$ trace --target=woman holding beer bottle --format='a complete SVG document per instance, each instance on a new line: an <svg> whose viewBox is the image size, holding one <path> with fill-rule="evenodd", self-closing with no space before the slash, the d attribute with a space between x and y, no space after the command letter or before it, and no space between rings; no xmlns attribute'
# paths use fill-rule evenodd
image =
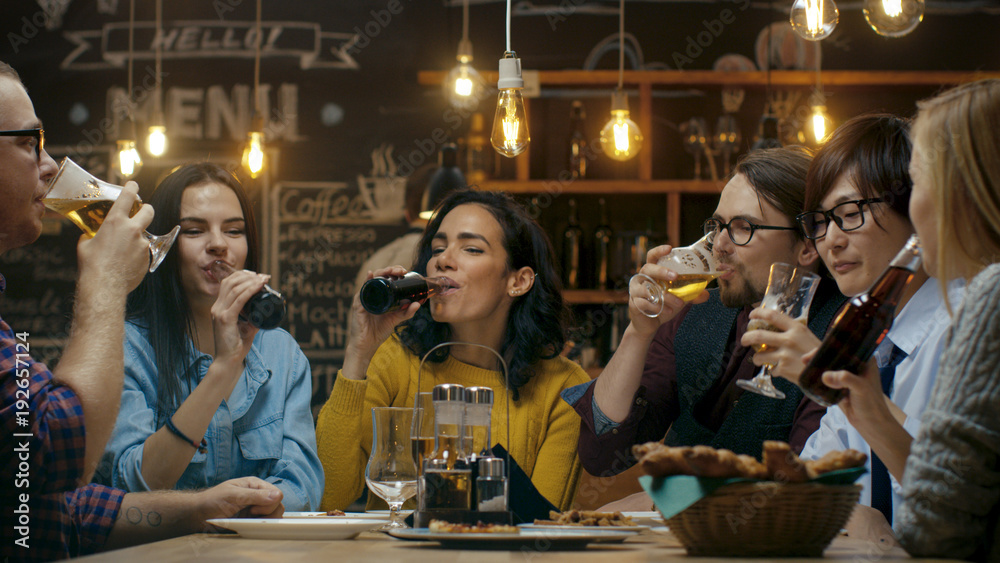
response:
<svg viewBox="0 0 1000 563"><path fill-rule="evenodd" d="M845 397L827 410L818 429L808 440L801 454L804 459L818 458L830 451L852 448L869 454L868 472L858 480L865 488L848 529L855 536L890 536L894 510L901 504L899 484L910 445L931 392L949 319L940 284L915 265L916 272L895 301L891 328L876 350L862 378L838 378L828 383L830 387L849 390ZM912 184L908 171L911 144L906 120L885 114L859 116L841 125L818 152L810 167L805 200L806 212L797 217L806 237L813 241L824 264L845 296L862 294L872 287L914 231L907 214ZM814 350L821 342L798 323L776 311L756 309L750 317L764 319L782 332L748 331L742 339L744 345L767 344L767 351L755 354L753 362L772 364L774 373L797 382L805 367L802 356ZM954 298L960 298L960 288L955 288Z"/></svg>
<svg viewBox="0 0 1000 563"><path fill-rule="evenodd" d="M911 166L914 184L909 213L924 246L924 269L940 279L963 279L969 282L963 301L948 299L955 314L941 359L937 380L905 468L904 499L896 528L902 546L914 556L1000 561L1000 417L1000 256L1000 80L992 79L960 86L919 104L914 129L914 154ZM847 377L842 373L824 377Z"/></svg>
<svg viewBox="0 0 1000 563"><path fill-rule="evenodd" d="M148 275L128 299L125 350L125 378L119 415L95 479L129 491L207 488L234 477L255 476L275 484L282 492L286 510L311 510L318 506L323 484L310 407L311 379L308 361L291 335L281 329L259 330L250 323L262 324L253 315L242 321L246 304L262 291L269 276L254 273L258 266L257 228L247 196L238 180L224 168L207 162L182 166L165 178L149 200L158 212L150 230L180 224L181 234L160 268Z"/></svg>
<svg viewBox="0 0 1000 563"><path fill-rule="evenodd" d="M563 389L590 380L578 365L558 356L564 344L564 306L550 242L540 227L511 197L499 192L465 190L451 194L439 206L418 244L414 271L427 276L445 278L447 288L423 303L413 302L404 309L377 315L367 312L356 295L352 309L359 336L347 344L344 365L317 422L317 442L327 477L322 509L344 509L361 495L365 485L364 471L372 441L371 408L378 406L412 407L417 392L430 392L436 382L492 387L495 391L492 437L509 451L512 459L523 470L542 496L563 511L571 507L581 468L576 452L580 419L558 395ZM439 348L425 364L417 390L418 367L422 357L436 345L449 341L474 343L492 347L507 360L510 382L506 385L494 354L468 345ZM408 272L400 265L369 273L369 279L376 276L400 277ZM495 414L504 412L510 394L510 445L504 422ZM520 491L511 490L512 500Z"/></svg>

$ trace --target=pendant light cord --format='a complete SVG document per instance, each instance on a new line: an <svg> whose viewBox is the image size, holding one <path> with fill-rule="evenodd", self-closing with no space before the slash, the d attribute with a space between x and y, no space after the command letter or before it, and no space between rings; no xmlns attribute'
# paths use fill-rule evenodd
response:
<svg viewBox="0 0 1000 563"><path fill-rule="evenodd" d="M765 93L766 101L766 108L765 113L770 114L772 109L771 106L771 73L770 60L772 52L771 35L772 26L770 20L767 23L767 34L765 54L766 84ZM769 16L774 12L773 1L769 2Z"/></svg>
<svg viewBox="0 0 1000 563"><path fill-rule="evenodd" d="M511 34L510 30L511 26L511 0L507 0L506 17L506 52L511 52Z"/></svg>
<svg viewBox="0 0 1000 563"><path fill-rule="evenodd" d="M130 0L129 28L128 39L128 66L127 77L128 89L127 93L128 107L129 115L132 110L133 71L134 49L134 16L135 0Z"/></svg>
<svg viewBox="0 0 1000 563"><path fill-rule="evenodd" d="M255 115L259 115L260 109L259 93L260 71L261 47L262 42L261 31L261 10L262 0L257 0L256 29L255 67L254 68L254 88L253 92L254 100L254 109Z"/></svg>
<svg viewBox="0 0 1000 563"><path fill-rule="evenodd" d="M468 0L464 0L463 5L463 25L462 40L467 42L468 38L469 18L469 4ZM508 32L508 45L509 43L509 31ZM509 24L507 29L509 30ZM509 50L509 44L508 47Z"/></svg>
<svg viewBox="0 0 1000 563"><path fill-rule="evenodd" d="M624 0L620 0L619 37L619 66L618 89L620 92L623 88L624 51Z"/></svg>
<svg viewBox="0 0 1000 563"><path fill-rule="evenodd" d="M156 39L155 62L156 85L157 91L154 97L154 113L159 119L159 115L162 111L162 37L162 0L156 0ZM162 126L162 123L157 124Z"/></svg>

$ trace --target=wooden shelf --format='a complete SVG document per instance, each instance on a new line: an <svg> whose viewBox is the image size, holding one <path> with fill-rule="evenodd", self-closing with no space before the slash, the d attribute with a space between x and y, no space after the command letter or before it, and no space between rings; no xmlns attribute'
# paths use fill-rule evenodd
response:
<svg viewBox="0 0 1000 563"><path fill-rule="evenodd" d="M628 300L628 294L625 290L620 291L614 290L584 290L563 290L563 297L566 303L573 305L600 304L612 303L613 304L625 304Z"/></svg>
<svg viewBox="0 0 1000 563"><path fill-rule="evenodd" d="M483 188L521 194L545 193L562 194L720 194L725 184L722 180L718 182L697 180L648 180L627 179L623 180L575 180L564 182L556 180L487 180L483 182Z"/></svg>
<svg viewBox="0 0 1000 563"><path fill-rule="evenodd" d="M909 86L933 86L952 85L984 78L1000 78L1000 72L958 71L821 71L821 79L824 87ZM763 87L769 82L765 71L738 72L726 72L707 70L678 71L674 70L655 71L624 71L623 80L626 85L675 86ZM538 71L540 85L555 86L617 86L619 72L612 70L563 70L559 71ZM770 82L772 87L793 86L812 87L816 82L816 71L771 71ZM437 87L444 80L447 71L420 71L418 75L418 84ZM480 71L486 83L495 83L498 78L496 71Z"/></svg>

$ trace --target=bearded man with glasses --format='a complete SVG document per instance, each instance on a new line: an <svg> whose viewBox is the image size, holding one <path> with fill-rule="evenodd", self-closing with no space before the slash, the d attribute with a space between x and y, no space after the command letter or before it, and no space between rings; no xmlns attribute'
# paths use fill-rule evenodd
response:
<svg viewBox="0 0 1000 563"><path fill-rule="evenodd" d="M705 233L716 231L713 252L719 263L718 287L704 292L690 305L671 295L665 296L663 312L656 318L647 318L630 303L630 322L612 359L596 381L564 391L564 396L582 417L579 452L584 468L593 475L605 476L619 473L635 463L630 446L660 439L670 446L708 445L760 458L764 440L788 441L797 452L814 431L825 409L805 398L796 386L786 381L775 381L788 398L784 402L745 392L734 383L739 379L752 379L756 370L751 361L752 349L739 344L752 310L763 298L771 265L782 261L812 272L819 266L815 248L795 226L795 215L802 210L810 155L797 148L755 150L741 159L721 195L716 211L704 224ZM843 299L831 281L823 281L811 307L809 328L821 336ZM656 263L671 250L670 245L651 249L641 272L664 281L674 279L677 274ZM643 493L608 507L623 510L649 510L651 501ZM583 489L578 500L587 503Z"/></svg>

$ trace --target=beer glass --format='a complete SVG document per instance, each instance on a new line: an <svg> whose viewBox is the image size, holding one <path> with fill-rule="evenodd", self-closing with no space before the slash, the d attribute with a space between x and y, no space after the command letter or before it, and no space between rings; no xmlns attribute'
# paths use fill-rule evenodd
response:
<svg viewBox="0 0 1000 563"><path fill-rule="evenodd" d="M408 527L399 519L399 512L404 502L415 495L417 491L417 472L412 453L411 432L413 409L401 407L373 407L372 412L372 427L373 441L369 459L365 472L366 482L370 490L387 502L390 508L390 521L379 530L386 530Z"/></svg>
<svg viewBox="0 0 1000 563"><path fill-rule="evenodd" d="M808 314L811 302L820 283L820 277L813 273L801 271L787 263L774 263L771 267L767 289L759 308L775 310L785 313L797 321L805 324L808 320ZM735 384L746 390L777 399L785 399L785 394L776 388L771 381L770 366L766 363L752 380L737 380ZM750 319L747 330L764 330L778 332L777 328L760 319ZM766 351L767 345L754 345L755 352Z"/></svg>
<svg viewBox="0 0 1000 563"><path fill-rule="evenodd" d="M122 187L97 179L66 156L62 161L55 177L50 181L48 190L42 201L46 207L65 216L90 236L94 236L114 203L121 193ZM151 257L149 272L155 271L166 255L180 231L179 225L164 235L154 235L146 231L143 236L149 241ZM138 198L130 211L130 216L138 212L143 204Z"/></svg>
<svg viewBox="0 0 1000 563"><path fill-rule="evenodd" d="M715 232L710 232L690 246L675 248L666 256L660 259L656 264L670 269L678 274L676 279L671 281L659 280L642 273L637 274L630 279L629 286L630 299L642 315L654 318L662 314L664 293L670 293L685 301L691 301L700 294L711 281L720 275L717 262L712 253L712 248Z"/></svg>

